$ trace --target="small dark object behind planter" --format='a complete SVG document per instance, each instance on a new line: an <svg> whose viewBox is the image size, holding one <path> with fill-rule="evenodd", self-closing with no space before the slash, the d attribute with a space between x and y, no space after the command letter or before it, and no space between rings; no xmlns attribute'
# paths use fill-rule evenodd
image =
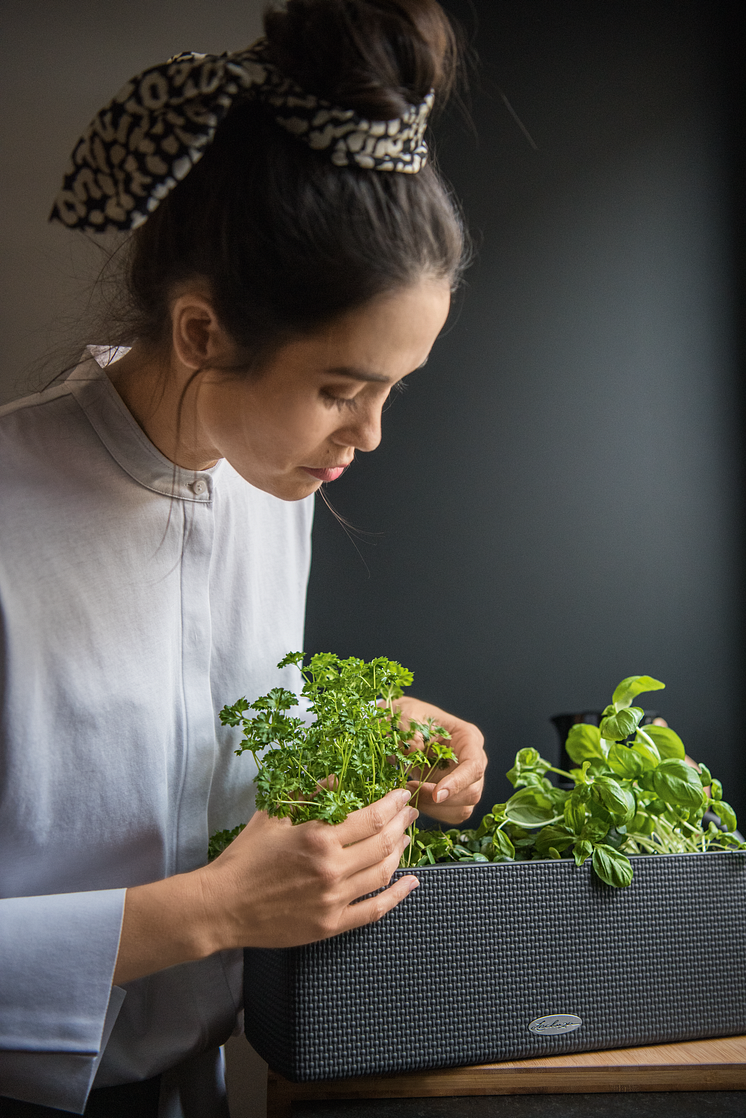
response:
<svg viewBox="0 0 746 1118"><path fill-rule="evenodd" d="M746 856L736 853L635 856L633 882L625 889L610 889L593 875L589 862L579 868L571 861L436 866L415 870L421 888L377 924L301 948L245 951L246 1036L274 1070L295 1081L389 1073L746 1033ZM571 1015L583 1021L574 1031L558 1035L535 1035L528 1026L538 1018Z"/></svg>

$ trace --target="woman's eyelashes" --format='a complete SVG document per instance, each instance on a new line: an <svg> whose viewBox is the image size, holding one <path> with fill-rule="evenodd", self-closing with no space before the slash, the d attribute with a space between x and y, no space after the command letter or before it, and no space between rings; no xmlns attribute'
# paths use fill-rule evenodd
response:
<svg viewBox="0 0 746 1118"><path fill-rule="evenodd" d="M404 392L407 388L407 384L403 379L393 384L388 394L385 404L384 411L391 407L396 397Z"/></svg>
<svg viewBox="0 0 746 1118"><path fill-rule="evenodd" d="M321 393L322 398L327 406L336 408L341 411L345 408L354 408L358 405L356 396L348 397L337 395L334 391L322 388Z"/></svg>
<svg viewBox="0 0 746 1118"><path fill-rule="evenodd" d="M359 403L358 392L351 396L343 396L334 388L321 388L320 393L325 403L331 407L335 407L339 410L350 409L356 409ZM393 396L404 391L408 385L403 379L385 388L384 403L390 403Z"/></svg>

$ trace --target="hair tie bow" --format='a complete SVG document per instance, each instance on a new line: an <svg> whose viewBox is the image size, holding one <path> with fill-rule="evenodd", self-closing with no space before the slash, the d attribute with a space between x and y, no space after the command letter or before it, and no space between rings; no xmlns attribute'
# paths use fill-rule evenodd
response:
<svg viewBox="0 0 746 1118"><path fill-rule="evenodd" d="M137 229L197 163L213 140L217 127L235 104L254 98L268 107L278 125L314 150L327 151L333 164L342 167L353 164L365 169L417 174L427 161L428 151L424 136L434 97L433 92L399 119L373 122L304 91L269 61L267 40L261 39L243 51L218 55L181 54L134 77L95 117L76 146L50 217L68 226L94 231Z"/></svg>

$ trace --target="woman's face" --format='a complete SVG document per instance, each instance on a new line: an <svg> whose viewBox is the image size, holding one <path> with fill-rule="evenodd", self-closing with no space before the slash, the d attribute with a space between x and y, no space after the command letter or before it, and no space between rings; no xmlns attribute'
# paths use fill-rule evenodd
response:
<svg viewBox="0 0 746 1118"><path fill-rule="evenodd" d="M286 501L299 500L316 491L322 483L335 480L352 461L356 450L372 451L381 439L381 411L392 389L408 374L423 365L446 320L450 303L449 285L444 281L426 280L394 294L379 297L359 309L342 316L325 329L282 347L258 376L243 380L215 373L206 373L199 386L197 409L202 445L211 447L210 457L225 457L241 476L258 488Z"/></svg>

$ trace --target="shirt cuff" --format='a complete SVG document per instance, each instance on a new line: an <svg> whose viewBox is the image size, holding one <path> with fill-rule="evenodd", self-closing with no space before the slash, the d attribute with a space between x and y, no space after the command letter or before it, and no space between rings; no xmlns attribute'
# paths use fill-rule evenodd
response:
<svg viewBox="0 0 746 1118"><path fill-rule="evenodd" d="M0 923L4 931L0 941L0 1094L39 1104L82 1112L102 1054L125 995L111 984L117 956L124 904L125 889L0 900Z"/></svg>

